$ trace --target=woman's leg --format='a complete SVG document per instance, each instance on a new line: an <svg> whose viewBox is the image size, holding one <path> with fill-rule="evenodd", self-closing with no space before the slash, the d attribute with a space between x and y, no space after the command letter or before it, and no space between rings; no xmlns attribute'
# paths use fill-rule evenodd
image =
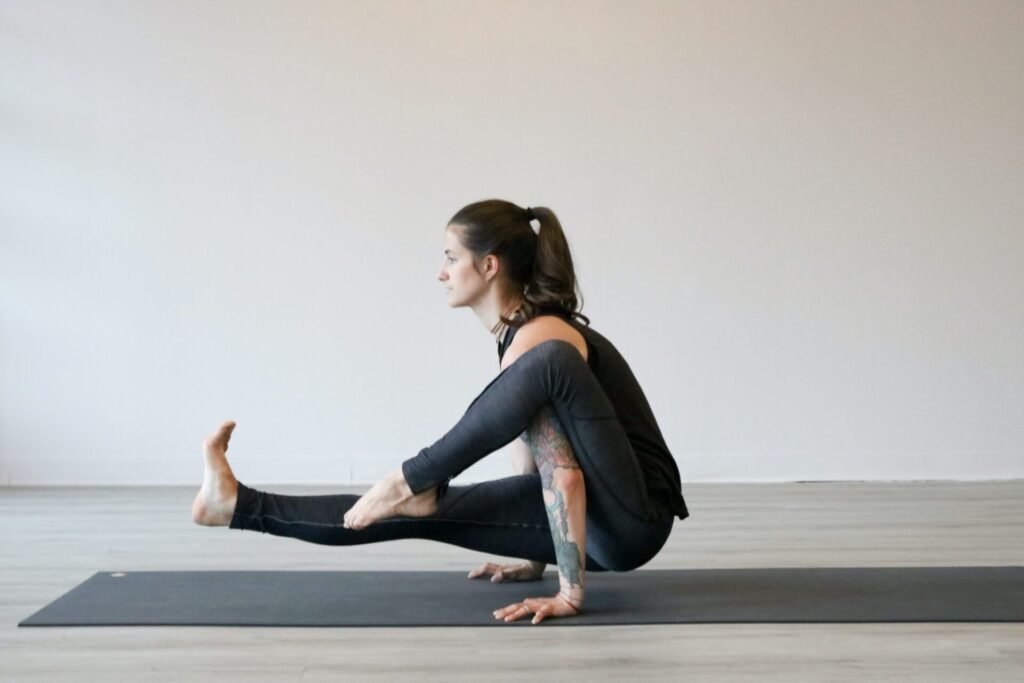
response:
<svg viewBox="0 0 1024 683"><path fill-rule="evenodd" d="M433 540L487 553L549 563L556 562L554 545L543 500L540 475L531 473L465 486L450 486L439 503L437 512L429 517L395 517L377 522L363 529L350 529L343 525L344 514L361 496L350 494L303 496L283 495L256 490L239 482L235 509L229 525L233 529L246 529L327 545L356 545L411 538ZM604 572L604 567L588 556L585 569Z"/></svg>
<svg viewBox="0 0 1024 683"><path fill-rule="evenodd" d="M549 406L563 429L583 473L586 490L588 555L604 566L617 570L631 569L648 561L662 547L671 529L673 518L650 498L635 453L611 403L590 368L574 346L562 340L548 340L529 350L503 371L476 397L458 423L434 444L402 464L402 474L414 494L439 485L443 501L445 483L484 456L510 442L527 428L536 415Z"/></svg>
<svg viewBox="0 0 1024 683"><path fill-rule="evenodd" d="M346 527L343 522L344 515L360 497L356 495L289 496L254 490L236 479L226 457L235 423L228 421L203 442L205 465L203 484L193 503L192 516L196 524L254 530L328 545L353 545L409 538L431 539L481 551L545 562L554 561L555 551L541 492L541 474L532 473L466 486L449 487L443 500L436 504L428 516L401 516L382 521L359 530ZM601 565L588 557L585 568L602 572Z"/></svg>
<svg viewBox="0 0 1024 683"><path fill-rule="evenodd" d="M641 566L656 554L670 534L673 518L649 497L640 467L627 436L599 382L572 343L552 339L531 349L498 375L471 404L459 422L437 442L402 464L403 483L416 494L438 487L438 514L450 490L458 493L466 487L448 487L448 481L481 458L511 441L526 429L549 402L569 441L583 473L586 489L587 570L592 562L619 572ZM543 551L537 552L541 539L534 539L525 550L516 543L500 539L494 547L482 536L465 530L475 519L483 523L477 527L488 529L489 499L469 507L473 516L444 519L450 531L427 531L435 517L391 517L398 523L384 531L371 528L389 522L383 518L359 530L344 530L357 535L331 536L337 542L371 542L403 537L431 538L475 549L551 563L555 560L540 487L536 482L530 494L535 502L525 525L544 527L544 534L533 534L521 529L522 534L543 536ZM344 528L339 517L281 517L280 527L256 526L271 533L284 532L290 521L311 523ZM345 513L360 497L355 496L336 505L332 513ZM508 518L499 518L499 525L508 526ZM414 532L399 536L399 527ZM418 528L401 526L420 521ZM451 530L461 524L462 532ZM505 540L515 534L504 533ZM522 521L513 520L512 528Z"/></svg>

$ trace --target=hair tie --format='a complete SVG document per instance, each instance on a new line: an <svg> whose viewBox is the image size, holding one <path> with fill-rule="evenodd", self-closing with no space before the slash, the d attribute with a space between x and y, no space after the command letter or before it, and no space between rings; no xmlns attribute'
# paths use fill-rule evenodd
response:
<svg viewBox="0 0 1024 683"><path fill-rule="evenodd" d="M526 210L528 216L528 220L532 221L533 220L537 220L535 215L531 207L527 207Z"/></svg>

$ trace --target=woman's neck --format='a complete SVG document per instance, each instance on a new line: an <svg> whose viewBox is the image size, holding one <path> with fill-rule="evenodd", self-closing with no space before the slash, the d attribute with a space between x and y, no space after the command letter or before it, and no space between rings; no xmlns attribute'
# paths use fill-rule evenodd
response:
<svg viewBox="0 0 1024 683"><path fill-rule="evenodd" d="M494 300L481 302L474 310L483 325L496 339L500 344L509 326L502 322L499 316L503 315L507 318L511 318L518 311L522 304L522 298L512 300L495 298Z"/></svg>

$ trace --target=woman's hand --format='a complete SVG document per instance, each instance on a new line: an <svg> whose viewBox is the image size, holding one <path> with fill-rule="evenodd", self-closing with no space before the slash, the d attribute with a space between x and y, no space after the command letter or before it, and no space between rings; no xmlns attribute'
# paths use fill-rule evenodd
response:
<svg viewBox="0 0 1024 683"><path fill-rule="evenodd" d="M528 614L535 614L531 622L536 625L548 617L561 617L578 615L582 604L580 600L571 602L560 593L553 597L528 598L519 603L514 603L498 610L493 613L496 619L502 619L506 622L514 621Z"/></svg>
<svg viewBox="0 0 1024 683"><path fill-rule="evenodd" d="M473 570L469 573L468 578L474 579L486 575L490 575L492 583L508 581L539 581L543 575L546 564L541 562L526 561L522 563L503 565L488 562Z"/></svg>

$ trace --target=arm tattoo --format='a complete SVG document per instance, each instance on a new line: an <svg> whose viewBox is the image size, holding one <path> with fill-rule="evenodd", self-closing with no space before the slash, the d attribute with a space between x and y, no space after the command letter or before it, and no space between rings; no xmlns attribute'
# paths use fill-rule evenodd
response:
<svg viewBox="0 0 1024 683"><path fill-rule="evenodd" d="M581 470L574 455L571 444L566 436L560 423L550 406L546 406L534 421L529 430L531 447L539 470L543 477L550 478L556 469Z"/></svg>
<svg viewBox="0 0 1024 683"><path fill-rule="evenodd" d="M570 515L569 504L583 502L578 496L572 501L567 501L564 490L558 486L555 475L558 470L581 471L571 445L554 411L549 404L538 414L528 430L530 444L541 478L544 491L552 495L544 497L553 501L550 505L546 505L558 567L563 580L563 588L574 587L583 588L585 565L583 554L578 543L570 539L569 519ZM585 511L576 519L582 517L585 521ZM585 533L582 529L574 530L577 533ZM577 508L575 514L580 514Z"/></svg>
<svg viewBox="0 0 1024 683"><path fill-rule="evenodd" d="M552 534L558 566L560 571L571 586L583 587L584 566L579 549L576 543L569 540L568 513L562 492L556 488L552 487L547 489L554 492L555 501L551 506L546 506L552 530Z"/></svg>

